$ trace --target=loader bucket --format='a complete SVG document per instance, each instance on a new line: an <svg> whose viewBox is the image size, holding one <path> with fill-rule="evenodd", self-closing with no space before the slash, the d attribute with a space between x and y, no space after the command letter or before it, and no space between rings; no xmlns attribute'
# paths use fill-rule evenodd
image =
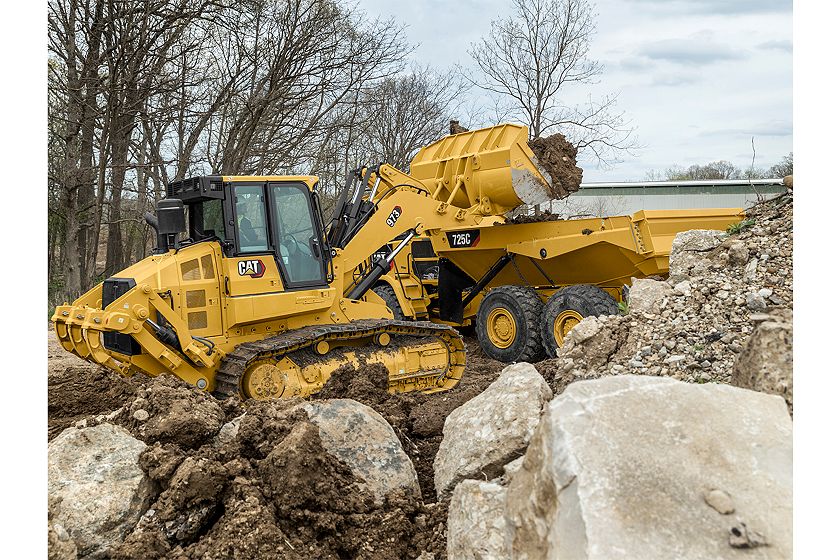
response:
<svg viewBox="0 0 840 560"><path fill-rule="evenodd" d="M448 136L421 149L411 163L410 175L427 186L435 199L464 209L476 208L478 213L485 215L501 215L523 204L534 205L550 200L552 196L550 181L540 168L534 153L528 145L528 128L522 125L504 124Z"/></svg>

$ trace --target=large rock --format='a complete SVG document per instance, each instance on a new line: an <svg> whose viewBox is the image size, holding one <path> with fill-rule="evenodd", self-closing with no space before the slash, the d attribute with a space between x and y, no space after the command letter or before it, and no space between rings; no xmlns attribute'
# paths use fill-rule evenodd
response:
<svg viewBox="0 0 840 560"><path fill-rule="evenodd" d="M138 520L147 507L153 495L154 486L139 467L138 458L147 445L133 437L123 428L106 423L81 429L68 428L49 443L48 450L48 489L51 521L55 525L60 525L75 542L80 556L90 558L104 558L109 556L109 549L121 539Z"/></svg>
<svg viewBox="0 0 840 560"><path fill-rule="evenodd" d="M586 316L578 323L572 329L564 338L563 343L570 348L575 345L580 344L596 335L601 329L603 325L596 316Z"/></svg>
<svg viewBox="0 0 840 560"><path fill-rule="evenodd" d="M650 279L641 279L633 278L631 287L629 293L629 311L632 313L642 313L659 314L661 310L662 301L673 291L667 282Z"/></svg>
<svg viewBox="0 0 840 560"><path fill-rule="evenodd" d="M725 239L726 235L724 232L717 230L689 230L677 233L672 243L671 254L672 257L684 252L708 252L715 248Z"/></svg>
<svg viewBox="0 0 840 560"><path fill-rule="evenodd" d="M724 232L715 230L691 230L677 233L673 241L669 258L669 277L675 283L685 280L691 275L700 273L706 268L703 264L708 264L705 258L707 253L717 247L724 239L726 235Z"/></svg>
<svg viewBox="0 0 840 560"><path fill-rule="evenodd" d="M548 405L526 454L522 468L513 476L508 492L506 510L511 530L512 558L529 559L568 558L604 559L621 558L668 559L744 559L746 553L736 547L752 547L749 558L790 558L792 554L792 423L782 398L717 384L694 385L667 378L621 376L574 383Z"/></svg>
<svg viewBox="0 0 840 560"><path fill-rule="evenodd" d="M793 413L793 384L792 327L791 323L771 320L760 323L753 332L734 364L731 385L782 396L788 404L789 412Z"/></svg>
<svg viewBox="0 0 840 560"><path fill-rule="evenodd" d="M446 419L443 430L443 438L434 461L435 485L439 498L445 497L459 481L469 478L494 478L502 473L504 465L514 459L524 451L538 423L542 407L552 396L551 389L532 364L517 363L505 367L498 378L483 392L453 411Z"/></svg>
<svg viewBox="0 0 840 560"><path fill-rule="evenodd" d="M364 481L363 488L372 494L376 503L382 503L386 497L395 493L417 497L421 495L418 479L413 464L403 448L393 429L384 418L368 406L350 399L333 399L307 402L301 405L307 413L311 421L318 427L322 445L326 452L339 459Z"/></svg>
<svg viewBox="0 0 840 560"><path fill-rule="evenodd" d="M452 560L482 560L503 559L508 557L508 532L504 512L507 489L497 483L473 480L464 480L457 485L452 494L448 512L447 559Z"/></svg>

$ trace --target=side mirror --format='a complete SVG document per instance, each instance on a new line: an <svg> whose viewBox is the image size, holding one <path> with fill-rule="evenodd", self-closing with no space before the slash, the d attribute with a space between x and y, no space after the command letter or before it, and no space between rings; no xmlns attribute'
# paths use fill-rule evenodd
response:
<svg viewBox="0 0 840 560"><path fill-rule="evenodd" d="M186 221L183 201L176 199L167 199L158 200L156 211L157 211L158 233L162 235L171 235L186 232Z"/></svg>

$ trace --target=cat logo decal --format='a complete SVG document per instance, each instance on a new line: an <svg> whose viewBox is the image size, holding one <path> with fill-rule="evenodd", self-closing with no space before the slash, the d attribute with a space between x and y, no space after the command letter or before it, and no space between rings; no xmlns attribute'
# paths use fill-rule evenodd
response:
<svg viewBox="0 0 840 560"><path fill-rule="evenodd" d="M250 260L243 260L238 262L238 272L240 276L249 276L253 278L259 278L263 276L265 271L265 266L260 259L254 259Z"/></svg>

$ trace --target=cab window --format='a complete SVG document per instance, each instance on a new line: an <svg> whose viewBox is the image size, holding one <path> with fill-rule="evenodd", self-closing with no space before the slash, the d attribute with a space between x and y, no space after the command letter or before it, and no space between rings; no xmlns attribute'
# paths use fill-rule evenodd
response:
<svg viewBox="0 0 840 560"><path fill-rule="evenodd" d="M221 240L225 240L225 234L223 214L223 204L221 199L211 200L204 199L196 201L189 201L186 206L187 222L189 225L189 232L188 237L195 241L202 241L210 239L217 238Z"/></svg>
<svg viewBox="0 0 840 560"><path fill-rule="evenodd" d="M242 185L235 188L236 224L236 233L240 252L244 253L268 251L268 235L263 187L259 185Z"/></svg>
<svg viewBox="0 0 840 560"><path fill-rule="evenodd" d="M312 253L312 238L317 239L310 204L309 192L304 185L270 185L269 190L273 199L277 237L277 247L281 262L290 283L297 284L321 283L324 281L322 262Z"/></svg>
<svg viewBox="0 0 840 560"><path fill-rule="evenodd" d="M201 205L203 229L204 236L214 236L220 239L225 239L224 223L222 203L222 200L218 199L214 200L204 200Z"/></svg>

